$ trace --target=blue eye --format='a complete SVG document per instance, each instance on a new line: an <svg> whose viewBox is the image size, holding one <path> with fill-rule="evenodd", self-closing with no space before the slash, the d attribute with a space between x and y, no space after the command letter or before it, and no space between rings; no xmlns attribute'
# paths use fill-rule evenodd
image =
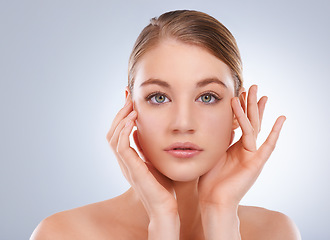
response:
<svg viewBox="0 0 330 240"><path fill-rule="evenodd" d="M169 102L169 99L167 98L165 94L158 92L154 93L153 93L146 97L146 100L151 103L154 104L160 104L164 103Z"/></svg>
<svg viewBox="0 0 330 240"><path fill-rule="evenodd" d="M202 95L197 99L201 99L201 102L208 104L216 103L216 102L220 100L220 99L221 98L216 95L211 93L207 93Z"/></svg>

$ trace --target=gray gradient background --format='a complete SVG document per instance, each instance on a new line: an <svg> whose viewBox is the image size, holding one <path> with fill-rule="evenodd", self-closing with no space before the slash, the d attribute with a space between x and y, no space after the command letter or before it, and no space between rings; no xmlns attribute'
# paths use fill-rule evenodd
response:
<svg viewBox="0 0 330 240"><path fill-rule="evenodd" d="M52 1L14 1L0 2L0 105L1 109L0 128L0 172L1 194L0 239L28 239L34 229L43 218L60 211L111 198L124 192L129 186L122 174L105 138L114 116L124 103L124 89L126 85L128 57L136 38L149 19L166 11L177 9L196 9L214 16L229 28L236 38L240 48L244 65L245 87L258 83L260 93L269 97L259 144L264 140L277 116L283 114L288 116L276 149L256 183L243 200L242 204L259 206L283 212L292 218L298 226L304 239L330 239L329 148L329 123L330 109L328 105L330 55L330 7L328 1L194 1Z"/></svg>

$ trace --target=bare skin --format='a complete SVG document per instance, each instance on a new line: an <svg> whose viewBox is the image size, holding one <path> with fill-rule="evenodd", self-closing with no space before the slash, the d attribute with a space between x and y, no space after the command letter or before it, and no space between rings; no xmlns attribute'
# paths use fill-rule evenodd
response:
<svg viewBox="0 0 330 240"><path fill-rule="evenodd" d="M116 198L56 214L42 221L33 234L32 239L102 239L197 240L272 239L291 240L300 239L299 232L291 220L283 214L260 208L239 205L240 201L254 183L274 148L286 117L280 116L275 123L266 141L257 149L256 141L260 128L267 97L257 98L257 86L251 86L247 98L242 89L239 96L234 96L234 87L230 69L221 61L202 48L173 41L165 41L154 49L145 54L137 70L134 95L126 88L126 104L117 114L107 135L108 142L114 152L122 171L132 188ZM168 155L166 147L175 142L193 142L199 146L199 155L184 160ZM134 124L138 130L133 133L134 140L142 158L138 154L130 145L129 136L132 132ZM239 126L242 130L242 137L232 146L233 132ZM188 151L192 149L179 146L171 150ZM217 75L222 81L213 79Z"/></svg>
<svg viewBox="0 0 330 240"><path fill-rule="evenodd" d="M46 239L44 240L61 239L78 239L82 240L86 239L95 239L106 240L117 239L129 240L134 239L138 240L147 239L149 219L147 214L142 204L131 187L127 192L112 199L84 206L55 214L43 220L36 229L31 237L31 240ZM238 214L240 222L240 231L242 239L249 240L262 240L266 239L273 240L300 239L299 233L293 222L284 214L257 207L239 205ZM185 240L203 240L202 229L200 214L194 214L199 211L193 211L193 207L197 207L196 200L198 199L189 197L190 202L185 202L186 210L181 217L186 219L185 224L181 226L180 239Z"/></svg>

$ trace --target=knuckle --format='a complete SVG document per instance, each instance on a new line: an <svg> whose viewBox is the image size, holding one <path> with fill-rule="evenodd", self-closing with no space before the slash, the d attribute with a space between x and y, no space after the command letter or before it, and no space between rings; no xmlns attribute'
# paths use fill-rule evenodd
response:
<svg viewBox="0 0 330 240"><path fill-rule="evenodd" d="M119 143L116 147L116 152L121 156L123 156L124 152L124 149Z"/></svg>
<svg viewBox="0 0 330 240"><path fill-rule="evenodd" d="M109 142L109 144L112 150L116 151L117 145L116 141L112 138L111 138Z"/></svg>
<svg viewBox="0 0 330 240"><path fill-rule="evenodd" d="M131 174L130 172L130 178L132 182L136 183L140 180L139 179L136 174Z"/></svg>
<svg viewBox="0 0 330 240"><path fill-rule="evenodd" d="M130 149L126 147L126 146L122 144L118 144L116 147L116 151L119 155L122 158L126 158L130 153L129 151Z"/></svg>
<svg viewBox="0 0 330 240"><path fill-rule="evenodd" d="M255 135L255 130L252 128L250 128L246 131L246 135L250 135L253 136Z"/></svg>
<svg viewBox="0 0 330 240"><path fill-rule="evenodd" d="M134 166L134 170L131 174L131 179L136 183L138 183L143 180L141 177L141 176L145 176L143 175L147 174L148 170L146 166L142 163L137 163L135 167ZM135 174L138 173L140 174ZM133 160L132 158L131 160Z"/></svg>
<svg viewBox="0 0 330 240"><path fill-rule="evenodd" d="M117 148L116 144L112 143L110 143L110 145L111 149L115 152L117 152Z"/></svg>
<svg viewBox="0 0 330 240"><path fill-rule="evenodd" d="M254 128L251 129L251 134L255 136L256 132Z"/></svg>
<svg viewBox="0 0 330 240"><path fill-rule="evenodd" d="M276 147L276 143L273 143L272 146L273 151Z"/></svg>
<svg viewBox="0 0 330 240"><path fill-rule="evenodd" d="M276 143L274 143L270 142L268 145L270 150L273 151L274 151L274 150L276 147Z"/></svg>

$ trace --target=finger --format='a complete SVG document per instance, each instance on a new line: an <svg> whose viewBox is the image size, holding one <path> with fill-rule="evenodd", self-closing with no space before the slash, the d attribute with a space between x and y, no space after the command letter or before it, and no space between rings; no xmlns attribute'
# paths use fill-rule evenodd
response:
<svg viewBox="0 0 330 240"><path fill-rule="evenodd" d="M247 115L254 130L255 137L256 136L257 136L259 132L259 126L260 128L259 119L259 114L257 100L257 85L252 85L249 90L247 102Z"/></svg>
<svg viewBox="0 0 330 240"><path fill-rule="evenodd" d="M125 126L125 125L128 121L129 120L135 120L137 116L137 112L136 111L132 111L126 118L122 119L118 125L117 126L109 142L110 145L112 149L116 152L117 152L117 149L119 136L122 130Z"/></svg>
<svg viewBox="0 0 330 240"><path fill-rule="evenodd" d="M128 120L121 132L119 137L118 146L118 152L120 157L125 165L126 165L129 176L128 180L134 190L143 204L149 216L156 215L163 211L168 209L172 210L176 207L176 203L173 197L174 193L171 189L169 185L163 186L154 176L149 169L154 169L150 162L146 163L139 157L137 153L134 149L130 147L129 136L133 128L133 120ZM172 193L172 196L169 195L169 191ZM167 186L169 190L167 192Z"/></svg>
<svg viewBox="0 0 330 240"><path fill-rule="evenodd" d="M117 151L124 164L125 164L129 172L131 181L135 183L138 182L145 180L145 177L149 174L151 174L148 169L148 168L143 161L138 155L136 151L132 148L130 146L129 140L129 136L131 132L134 125L132 120L129 119L120 133L118 142Z"/></svg>
<svg viewBox="0 0 330 240"><path fill-rule="evenodd" d="M259 116L259 133L261 129L261 127L262 122L265 106L266 105L268 98L265 96L264 96L259 100L258 104Z"/></svg>
<svg viewBox="0 0 330 240"><path fill-rule="evenodd" d="M269 135L266 140L261 146L258 150L264 162L266 162L269 157L274 150L276 146L277 141L279 137L282 127L286 118L285 116L282 116L278 117Z"/></svg>
<svg viewBox="0 0 330 240"><path fill-rule="evenodd" d="M156 169L150 161L145 162L145 163L149 170L157 181L158 182L169 192L174 196L175 194L172 184L172 182L169 178L165 176Z"/></svg>
<svg viewBox="0 0 330 240"><path fill-rule="evenodd" d="M236 97L232 99L232 107L235 115L242 130L242 138L243 146L246 150L251 151L255 151L256 149L256 139L254 135L254 130L250 123L241 106L238 98Z"/></svg>
<svg viewBox="0 0 330 240"><path fill-rule="evenodd" d="M160 197L159 192L167 189L171 190L167 182L162 178L160 173L156 170L150 162L145 162L139 157L137 153L134 149L130 147L129 140L129 135L132 130L133 126L133 121L129 119L119 136L118 148L118 152L122 161L126 166L129 177L128 179L132 187L137 191L141 198L143 198L145 203L152 202L150 203L162 202L162 199ZM153 175L154 173L157 177L157 178Z"/></svg>
<svg viewBox="0 0 330 240"><path fill-rule="evenodd" d="M129 119L133 120L135 119L137 114L135 113L137 112L133 111L128 116L119 123L115 130L115 131L110 140L109 143L115 154L118 161L120 167L125 177L125 178L129 180L128 171L126 166L123 162L117 151L118 140L119 138L120 133Z"/></svg>
<svg viewBox="0 0 330 240"><path fill-rule="evenodd" d="M129 99L128 99L124 107L118 112L113 121L109 131L108 132L106 136L107 141L109 142L116 128L121 121L123 119L132 111L133 107L132 101Z"/></svg>
<svg viewBox="0 0 330 240"><path fill-rule="evenodd" d="M130 182L130 177L129 172L126 166L118 154L117 161L125 178Z"/></svg>
<svg viewBox="0 0 330 240"><path fill-rule="evenodd" d="M136 129L133 133L133 137L135 144L137 147L140 154L143 158L144 160L145 158L145 157L139 141L137 133L137 131Z"/></svg>
<svg viewBox="0 0 330 240"><path fill-rule="evenodd" d="M246 100L246 93L247 95L246 91L245 91L241 93L241 97L238 99L240 99L240 103L242 107L243 105L243 110L246 115L246 105L247 107Z"/></svg>

